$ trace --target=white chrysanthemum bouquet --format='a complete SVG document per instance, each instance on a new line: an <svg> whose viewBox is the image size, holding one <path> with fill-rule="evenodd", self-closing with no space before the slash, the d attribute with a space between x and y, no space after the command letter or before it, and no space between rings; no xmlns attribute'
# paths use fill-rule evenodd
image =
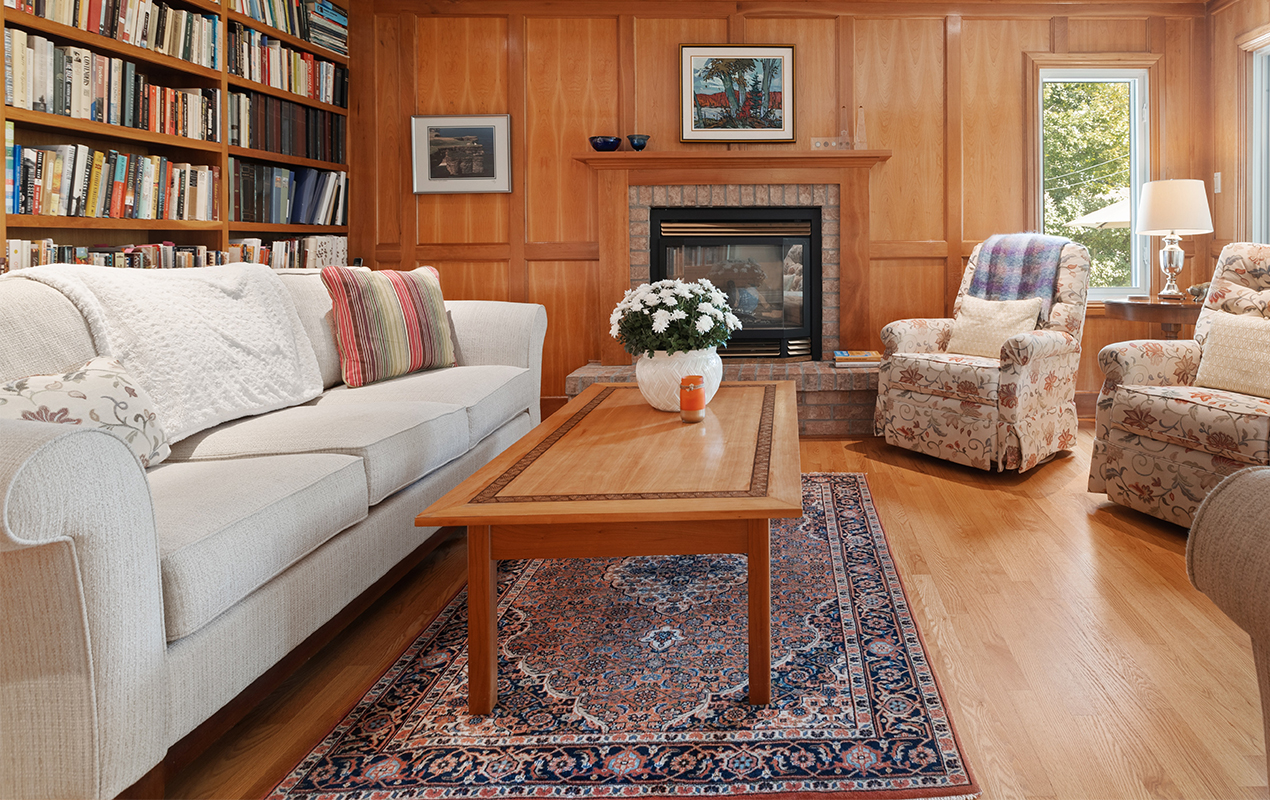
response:
<svg viewBox="0 0 1270 800"><path fill-rule="evenodd" d="M733 331L741 329L741 322L731 311L725 295L706 279L693 283L686 283L680 280L665 280L628 290L610 316L610 334L622 343L627 353L650 355L657 351L676 352L697 350L726 344Z"/></svg>

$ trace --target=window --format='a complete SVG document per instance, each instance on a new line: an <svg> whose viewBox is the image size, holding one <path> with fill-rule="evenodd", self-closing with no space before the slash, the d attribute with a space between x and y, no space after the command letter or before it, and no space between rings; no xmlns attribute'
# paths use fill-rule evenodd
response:
<svg viewBox="0 0 1270 800"><path fill-rule="evenodd" d="M1252 54L1252 93L1251 144L1249 156L1250 239L1255 242L1270 243L1270 47L1263 47Z"/></svg>
<svg viewBox="0 0 1270 800"><path fill-rule="evenodd" d="M1090 300L1150 292L1148 237L1132 234L1132 223L1141 186L1147 179L1148 162L1147 110L1147 71L1143 69L1041 68L1039 75L1041 181L1040 216L1043 233L1068 237L1088 247L1091 257Z"/></svg>

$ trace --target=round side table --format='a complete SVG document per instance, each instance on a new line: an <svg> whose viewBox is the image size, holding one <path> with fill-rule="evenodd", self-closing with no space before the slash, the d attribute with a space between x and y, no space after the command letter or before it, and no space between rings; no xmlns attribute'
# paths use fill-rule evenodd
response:
<svg viewBox="0 0 1270 800"><path fill-rule="evenodd" d="M1162 302L1158 300L1105 300L1104 305L1107 316L1132 321L1140 321L1161 324L1165 339L1176 340L1183 325L1194 325L1203 307L1203 303L1183 302Z"/></svg>

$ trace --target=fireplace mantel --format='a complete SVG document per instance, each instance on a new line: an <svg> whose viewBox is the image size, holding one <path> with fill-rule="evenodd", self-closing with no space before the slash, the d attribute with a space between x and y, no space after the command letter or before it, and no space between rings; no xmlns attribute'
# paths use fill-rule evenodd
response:
<svg viewBox="0 0 1270 800"><path fill-rule="evenodd" d="M874 150L827 152L759 150L735 151L695 151L586 153L573 156L596 172L601 296L607 307L615 306L630 285L630 242L629 187L686 184L838 184L840 194L839 243L840 255L839 300L840 309L840 347L864 348L869 340L869 169L891 157L890 150ZM629 357L614 339L602 337L602 364L609 365L629 364Z"/></svg>

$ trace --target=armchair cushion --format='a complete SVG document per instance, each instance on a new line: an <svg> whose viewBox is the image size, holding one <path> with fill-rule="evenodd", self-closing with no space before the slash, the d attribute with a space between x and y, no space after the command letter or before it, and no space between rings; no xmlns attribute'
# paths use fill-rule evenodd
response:
<svg viewBox="0 0 1270 800"><path fill-rule="evenodd" d="M1263 397L1270 397L1270 320L1258 315L1241 315L1219 314L1214 316L1195 380L1196 386L1225 390Z"/></svg>
<svg viewBox="0 0 1270 800"><path fill-rule="evenodd" d="M950 353L899 353L884 363L883 368L887 373L884 378L887 385L901 391L911 391L968 403L997 405L1000 370L998 359Z"/></svg>
<svg viewBox="0 0 1270 800"><path fill-rule="evenodd" d="M1270 464L1270 401L1244 394L1199 387L1130 385L1118 387L1113 396L1109 418L1110 427L1145 438L1202 451L1244 464Z"/></svg>
<svg viewBox="0 0 1270 800"><path fill-rule="evenodd" d="M952 327L952 334L947 346L948 352L992 358L999 358L1002 346L1013 336L1035 330L1042 303L1040 298L992 301L968 295L963 298Z"/></svg>

